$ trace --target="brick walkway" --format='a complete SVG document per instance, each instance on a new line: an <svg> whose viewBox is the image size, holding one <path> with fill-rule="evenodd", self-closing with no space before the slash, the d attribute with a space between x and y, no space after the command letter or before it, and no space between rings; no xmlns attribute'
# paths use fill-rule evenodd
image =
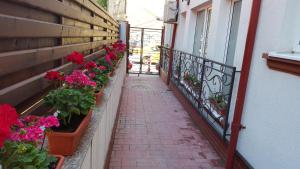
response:
<svg viewBox="0 0 300 169"><path fill-rule="evenodd" d="M211 146L198 129L192 122L189 116L175 97L168 89L166 85L157 77L127 77L123 93L120 110L120 116L117 128L110 164L110 169L219 169L223 168L219 157Z"/></svg>

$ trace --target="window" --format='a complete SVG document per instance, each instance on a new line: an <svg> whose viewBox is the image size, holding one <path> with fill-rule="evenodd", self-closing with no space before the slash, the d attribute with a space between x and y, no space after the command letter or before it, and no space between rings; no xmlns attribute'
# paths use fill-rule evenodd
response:
<svg viewBox="0 0 300 169"><path fill-rule="evenodd" d="M207 53L208 37L210 25L211 15L211 8L207 8L198 12L197 11L196 23L194 40L193 53L193 54L197 56L206 57Z"/></svg>
<svg viewBox="0 0 300 169"><path fill-rule="evenodd" d="M233 66L234 62L234 58L236 49L236 44L238 32L239 27L240 15L241 11L242 1L234 1L233 4L233 9L231 21L229 37L227 52L226 57L226 64L232 66Z"/></svg>

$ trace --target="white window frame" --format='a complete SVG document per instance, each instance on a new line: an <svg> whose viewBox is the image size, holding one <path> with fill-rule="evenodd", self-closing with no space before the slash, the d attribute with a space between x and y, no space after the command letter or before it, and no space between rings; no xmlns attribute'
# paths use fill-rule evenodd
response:
<svg viewBox="0 0 300 169"><path fill-rule="evenodd" d="M212 6L210 5L208 5L196 11L195 11L197 16L200 11L205 11L204 21L202 35L203 39L201 41L201 49L199 49L200 57L207 57L207 52L208 40L209 30L211 22L211 15L210 17L210 21L208 26L209 13L210 11L210 16L212 11ZM194 52L194 48L195 40L196 40L194 37L193 42L193 54ZM197 30L197 23L195 26L195 33ZM196 23L197 21L197 17L196 18Z"/></svg>
<svg viewBox="0 0 300 169"><path fill-rule="evenodd" d="M226 63L228 50L230 37L232 22L233 17L234 3L239 1L243 1L241 0L231 0L230 5L230 10L228 24L228 29L226 35L225 49L223 59L223 63Z"/></svg>

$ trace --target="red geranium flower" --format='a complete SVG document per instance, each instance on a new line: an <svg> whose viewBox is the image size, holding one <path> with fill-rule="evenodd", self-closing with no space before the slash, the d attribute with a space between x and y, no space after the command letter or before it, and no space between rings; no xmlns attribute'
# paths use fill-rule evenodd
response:
<svg viewBox="0 0 300 169"><path fill-rule="evenodd" d="M97 64L95 62L91 61L87 63L86 63L84 67L89 70L93 68L96 68L97 66Z"/></svg>
<svg viewBox="0 0 300 169"><path fill-rule="evenodd" d="M77 88L81 88L85 86L90 86L95 87L96 85L96 83L94 81L90 80L90 78L80 70L74 70L71 75L66 76L65 80L68 84L69 85L70 85Z"/></svg>
<svg viewBox="0 0 300 169"><path fill-rule="evenodd" d="M117 60L117 57L115 53L111 52L108 53L108 54L111 60Z"/></svg>
<svg viewBox="0 0 300 169"><path fill-rule="evenodd" d="M129 71L131 69L133 65L131 64L133 63L128 63L127 67Z"/></svg>
<svg viewBox="0 0 300 169"><path fill-rule="evenodd" d="M4 105L0 105L0 148L2 147L7 138L9 138L9 137L11 133L11 126L18 123L18 116L19 116L14 108L8 104L2 104Z"/></svg>
<svg viewBox="0 0 300 169"><path fill-rule="evenodd" d="M123 44L121 40L118 41L112 45L114 49L118 52L124 52L126 50L126 46L127 45Z"/></svg>
<svg viewBox="0 0 300 169"><path fill-rule="evenodd" d="M108 69L104 66L100 65L98 68L103 71L107 70Z"/></svg>
<svg viewBox="0 0 300 169"><path fill-rule="evenodd" d="M112 66L112 63L111 58L109 54L106 54L105 56L105 60L108 64Z"/></svg>
<svg viewBox="0 0 300 169"><path fill-rule="evenodd" d="M84 57L81 53L74 51L76 52L74 52L67 56L67 60L73 63L80 65L84 63Z"/></svg>
<svg viewBox="0 0 300 169"><path fill-rule="evenodd" d="M62 76L60 72L54 71L50 71L46 73L45 78L49 80L63 80L64 78L63 74Z"/></svg>
<svg viewBox="0 0 300 169"><path fill-rule="evenodd" d="M105 49L107 53L111 52L111 49L109 47L105 47Z"/></svg>

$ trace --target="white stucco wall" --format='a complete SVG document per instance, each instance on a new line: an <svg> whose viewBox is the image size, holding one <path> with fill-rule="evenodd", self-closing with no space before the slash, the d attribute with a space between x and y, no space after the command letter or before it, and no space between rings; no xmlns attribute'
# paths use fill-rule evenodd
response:
<svg viewBox="0 0 300 169"><path fill-rule="evenodd" d="M256 169L297 169L300 165L300 110L298 105L300 104L300 80L299 76L272 70L267 67L265 59L262 58L262 53L272 51L285 51L300 50L299 40L300 40L300 0L263 0L261 10L257 32L256 40L253 53L253 57L243 115L242 124L246 126L246 129L241 131L237 149L248 162ZM213 0L211 5L212 7L212 14L210 32L208 39L208 57L221 62L225 62L232 8L232 2L229 0ZM205 0L191 0L189 7L180 1L180 6L177 35L175 45L175 49L177 49L192 53L195 31L196 15L197 7L207 4ZM235 65L240 72L242 64L251 11L252 0L243 0L241 10L234 62L234 67ZM233 96L229 120L231 123L234 110L239 79L239 73L238 71L233 91Z"/></svg>
<svg viewBox="0 0 300 169"><path fill-rule="evenodd" d="M264 0L262 3L252 63L243 116L242 120L242 124L246 126L246 129L241 131L238 143L238 150L248 161L255 169L297 169L300 165L300 131L300 111L299 107L300 99L300 77L294 75L272 70L267 67L265 59L261 57L263 52L274 51L284 51L293 48L293 34L294 27L293 25L297 18L299 24L299 15L290 16L290 13L297 12L300 8L300 1L296 0Z"/></svg>
<svg viewBox="0 0 300 169"><path fill-rule="evenodd" d="M227 47L232 9L232 2L229 0L216 0L212 1L206 0L191 0L190 5L185 5L187 4L179 0L179 8L178 25L177 32L176 36L175 49L182 50L189 53L193 53L193 48L195 32L196 20L197 12L207 7L212 6L212 14L211 19L210 32L208 38L208 48L207 50L208 58L221 62L225 62L226 60ZM240 21L239 28L239 34L238 32L236 51L235 55L234 64L237 68L237 71L241 69L243 55L247 32L251 6L253 1L249 0L244 0L242 4L241 14L241 18L244 18ZM166 35L173 31L166 26Z"/></svg>

